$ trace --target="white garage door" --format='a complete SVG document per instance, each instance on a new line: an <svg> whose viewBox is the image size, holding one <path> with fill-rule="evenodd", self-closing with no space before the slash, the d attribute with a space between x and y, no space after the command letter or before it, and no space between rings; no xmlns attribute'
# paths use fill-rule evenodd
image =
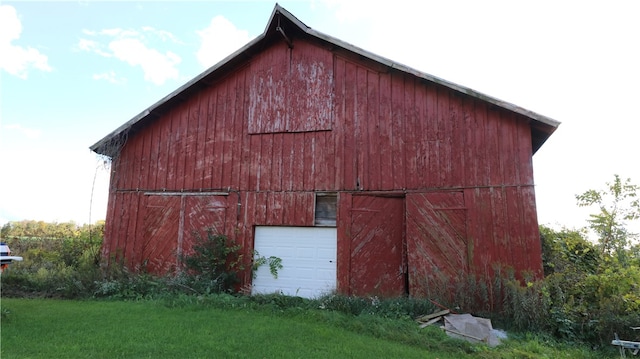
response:
<svg viewBox="0 0 640 359"><path fill-rule="evenodd" d="M283 268L279 270L277 279L272 276L267 265L263 265L257 270L252 287L252 294L268 294L278 292L286 295L313 298L326 294L336 289L336 272L337 238L336 228L318 227L276 227L263 226L256 227L254 247L258 254L267 258L274 256L280 258Z"/></svg>

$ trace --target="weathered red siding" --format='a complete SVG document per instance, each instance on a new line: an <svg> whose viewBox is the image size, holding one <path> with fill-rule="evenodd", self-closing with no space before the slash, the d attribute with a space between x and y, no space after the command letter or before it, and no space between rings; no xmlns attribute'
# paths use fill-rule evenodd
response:
<svg viewBox="0 0 640 359"><path fill-rule="evenodd" d="M349 246L350 258L349 273L345 273L349 282L349 295L360 295L401 296L407 293L406 282L406 254L404 230L404 201L402 197L395 197L368 195L353 195L350 210L350 221L348 229L350 233L350 241Z"/></svg>
<svg viewBox="0 0 640 359"><path fill-rule="evenodd" d="M517 271L530 270L541 276L540 247L536 218L532 166L532 138L529 119L443 86L340 51L332 51L315 42L297 39L293 50L283 42L275 42L252 59L208 85L193 92L136 133L132 133L113 164L104 253L125 258L131 266L145 264L158 271L180 251L187 251L191 229L214 222L216 227L239 242L248 253L252 250L254 225L314 226L315 191L338 191L338 287L343 292L363 293L377 284L361 282L363 271L352 266L354 261L361 264L387 260L384 248L406 253L387 262L390 267L409 264L411 293L421 293L421 280L435 268L453 274L458 266L476 274L491 273L495 263L513 266ZM365 192L402 194L393 203L401 203L402 214L389 220L402 232L389 247L373 247L371 259L355 250L360 240L351 230L361 222L353 222L355 195ZM210 198L185 195L210 191L228 192L224 201L207 208ZM405 292L404 279L401 286L382 288L389 293ZM215 208L212 217L200 217L211 208ZM184 192L169 197L162 192Z"/></svg>

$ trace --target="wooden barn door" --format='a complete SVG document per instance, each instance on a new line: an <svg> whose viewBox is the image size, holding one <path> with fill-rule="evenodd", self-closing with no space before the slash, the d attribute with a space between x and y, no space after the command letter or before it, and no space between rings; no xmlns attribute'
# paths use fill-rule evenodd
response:
<svg viewBox="0 0 640 359"><path fill-rule="evenodd" d="M176 248L178 232L178 228L180 219L181 198L177 196L146 196L146 204L144 222L145 227L142 246L142 259L141 266L146 270L153 273L164 273L176 264Z"/></svg>
<svg viewBox="0 0 640 359"><path fill-rule="evenodd" d="M233 237L237 218L235 197L223 195L197 195L177 194L175 195L146 195L146 209L144 224L144 234L142 248L142 266L148 271L161 274L173 269L178 265L180 256L190 252L196 235L206 236L206 229L211 228L215 232Z"/></svg>
<svg viewBox="0 0 640 359"><path fill-rule="evenodd" d="M405 266L404 231L404 199L400 197L386 197L353 195L352 200L350 224L351 241L350 246L350 255L349 286L351 295L364 295L401 296L406 294Z"/></svg>
<svg viewBox="0 0 640 359"><path fill-rule="evenodd" d="M194 241L199 236L205 237L209 228L216 234L226 235L230 238L235 238L234 233L237 220L237 199L233 196L189 196L185 198L185 204L183 232L183 237L179 244L180 254L191 254Z"/></svg>
<svg viewBox="0 0 640 359"><path fill-rule="evenodd" d="M429 286L437 283L448 282L448 278L457 278L468 273L469 263L469 254L472 249L468 244L466 232L466 211L463 192L434 192L432 193L419 193L407 194L406 201L407 233L407 244L410 292L412 296L421 296L428 295Z"/></svg>

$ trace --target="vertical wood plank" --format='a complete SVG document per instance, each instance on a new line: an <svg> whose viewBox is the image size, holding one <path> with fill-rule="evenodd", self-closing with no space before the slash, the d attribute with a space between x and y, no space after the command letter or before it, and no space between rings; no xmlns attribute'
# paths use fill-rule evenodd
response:
<svg viewBox="0 0 640 359"><path fill-rule="evenodd" d="M291 133L287 133L282 135L282 147L281 151L282 153L281 168L282 172L281 181L281 186L282 190L288 191L292 191L295 187L294 185L295 173L298 169L294 165L296 157L295 148L295 134Z"/></svg>
<svg viewBox="0 0 640 359"><path fill-rule="evenodd" d="M255 169L253 166L252 148L251 146L253 142L248 134L248 127L246 124L246 120L249 116L248 112L250 92L246 90L239 94L238 94L241 99L243 110L241 121L239 124L240 130L238 133L241 134L240 142L240 161L241 165L240 169L239 190L249 190L251 187L251 179ZM242 87L246 89L248 87L249 77L245 70L241 79L243 85Z"/></svg>
<svg viewBox="0 0 640 359"><path fill-rule="evenodd" d="M131 166L128 170L132 174L128 178L128 183L126 188L141 188L143 179L146 175L146 171L147 169L142 159L144 150L144 146L145 136L135 136L132 140L132 145L134 153L133 156L133 161L130 162Z"/></svg>
<svg viewBox="0 0 640 359"><path fill-rule="evenodd" d="M499 152L502 171L502 183L508 185L516 185L516 171L518 150L514 146L514 138L517 134L517 128L513 116L503 112L501 115L501 121L499 125Z"/></svg>
<svg viewBox="0 0 640 359"><path fill-rule="evenodd" d="M175 109L169 112L170 124L169 131L167 135L167 150L166 171L166 188L170 190L175 190L176 174L177 167L176 164L176 160L177 152L176 145L178 133L178 128L180 120L180 109Z"/></svg>
<svg viewBox="0 0 640 359"><path fill-rule="evenodd" d="M293 166L291 175L292 187L293 191L299 191L304 189L304 171L306 163L305 161L307 154L306 155L307 147L305 144L305 133L296 133L291 135L293 139L293 149L292 153L293 159Z"/></svg>
<svg viewBox="0 0 640 359"><path fill-rule="evenodd" d="M531 129L526 123L526 121L521 121L518 130L518 137L517 144L519 171L519 183L523 185L534 185L533 172L533 167L532 158L533 154L531 138Z"/></svg>
<svg viewBox="0 0 640 359"><path fill-rule="evenodd" d="M267 202L268 198L267 197L267 192L255 192L254 197L255 195L254 210L254 225L267 225L269 224L267 216L268 207Z"/></svg>
<svg viewBox="0 0 640 359"><path fill-rule="evenodd" d="M476 154L478 151L476 140L476 133L479 132L475 118L474 108L475 100L469 97L464 97L462 103L462 111L464 131L463 147L464 155L463 163L464 169L463 186L467 187L476 185L479 183L478 170L479 163Z"/></svg>
<svg viewBox="0 0 640 359"><path fill-rule="evenodd" d="M487 140L484 138L489 135L486 133L487 113L486 103L475 101L475 126L476 130L475 135L475 148L477 149L476 156L476 165L478 173L478 180L475 185L484 186L491 184L490 177L490 164L488 158L490 154L488 147Z"/></svg>
<svg viewBox="0 0 640 359"><path fill-rule="evenodd" d="M359 65L356 69L356 90L354 103L355 142L356 160L357 168L356 172L359 185L357 189L370 189L370 179L368 176L368 165L369 159L366 154L367 142L367 120L366 116L367 112L367 70Z"/></svg>
<svg viewBox="0 0 640 359"><path fill-rule="evenodd" d="M114 255L117 261L125 261L129 266L131 259L125 251L126 242L127 218L125 214L126 208L130 203L126 202L123 193L114 192L115 203L113 210L113 217L110 219L117 224L114 228L112 232L113 237L111 243L112 243L111 254Z"/></svg>
<svg viewBox="0 0 640 359"><path fill-rule="evenodd" d="M349 62L345 62L345 69L344 114L342 125L344 126L344 140L343 144L344 148L344 175L343 188L349 190L358 189L357 185L359 181L357 147L356 124L357 119L355 106L356 100L356 85L357 81L356 74L356 65Z"/></svg>
<svg viewBox="0 0 640 359"><path fill-rule="evenodd" d="M321 156L318 172L319 183L317 183L316 188L318 190L326 190L328 191L335 190L334 186L336 169L340 166L339 161L336 160L335 143L334 135L333 131L325 131L319 134L321 143L320 146L321 152Z"/></svg>
<svg viewBox="0 0 640 359"><path fill-rule="evenodd" d="M379 102L379 78L378 74L371 71L366 71L364 80L366 85L366 107L365 112L366 120L363 121L365 125L365 146L361 149L364 153L363 157L367 164L365 168L366 177L370 178L367 189L372 190L381 190L381 178L380 153L379 110L378 106Z"/></svg>
<svg viewBox="0 0 640 359"><path fill-rule="evenodd" d="M261 138L258 136L249 136L250 143L250 147L251 151L248 153L249 159L248 167L249 189L256 191L260 191L260 179L261 175L260 171L261 151Z"/></svg>
<svg viewBox="0 0 640 359"><path fill-rule="evenodd" d="M200 98L202 91L198 91L189 101L189 109L184 131L183 149L184 155L183 159L184 163L184 169L181 189L190 190L201 187L196 187L196 182L200 182L195 176L196 169L195 169L198 158L198 145L197 141L198 137L199 115Z"/></svg>
<svg viewBox="0 0 640 359"><path fill-rule="evenodd" d="M334 56L334 70L335 78L334 82L335 86L334 95L334 110L333 117L334 125L331 134L333 140L334 152L334 166L335 168L333 189L340 190L346 189L346 183L349 183L345 176L345 168L347 161L347 155L345 150L346 144L346 138L345 133L348 122L346 115L345 98L345 83L346 85L345 63L344 59Z"/></svg>
<svg viewBox="0 0 640 359"><path fill-rule="evenodd" d="M416 120L417 116L416 103L416 80L405 75L404 88L404 119L401 130L405 139L402 158L405 171L403 171L404 177L402 181L404 188L408 187L410 183L420 186L417 182L417 156L416 135L417 125ZM415 188L413 185L411 188Z"/></svg>
<svg viewBox="0 0 640 359"><path fill-rule="evenodd" d="M267 196L266 198L267 202L266 211L266 224L271 225L284 225L283 200L283 192L271 192L267 192Z"/></svg>
<svg viewBox="0 0 640 359"><path fill-rule="evenodd" d="M428 176L425 177L424 186L434 188L436 188L438 183L440 167L439 145L440 131L440 122L438 116L438 92L435 84L429 84L426 88L426 118L428 126L425 135L427 143L426 149L428 166Z"/></svg>
<svg viewBox="0 0 640 359"><path fill-rule="evenodd" d="M206 148L207 127L209 123L207 119L208 105L210 94L210 89L208 88L202 91L199 96L199 102L197 116L197 123L195 131L196 145L194 171L194 179L193 184L194 188L208 188L204 185L205 167L205 159L207 155Z"/></svg>
<svg viewBox="0 0 640 359"><path fill-rule="evenodd" d="M231 146L230 154L231 170L230 183L226 185L232 188L239 188L241 182L240 178L242 159L242 153L243 133L245 125L244 117L243 96L245 68L239 69L230 79L231 85L231 100L230 105L232 110L230 115L232 123L230 136Z"/></svg>
<svg viewBox="0 0 640 359"><path fill-rule="evenodd" d="M191 98L179 106L180 110L179 111L177 127L175 131L174 152L175 150L175 161L174 165L176 169L175 171L174 184L173 189L183 190L185 176L186 140L186 133L188 124L190 104L192 100Z"/></svg>
<svg viewBox="0 0 640 359"><path fill-rule="evenodd" d="M141 136L143 144L142 143L141 153L139 159L140 175L136 188L151 188L149 184L149 180L152 175L150 167L151 147L151 143L153 140L153 134L152 129Z"/></svg>
<svg viewBox="0 0 640 359"><path fill-rule="evenodd" d="M479 266L483 272L490 278L493 274L493 270L492 265L496 259L493 255L496 249L495 247L493 233L494 233L493 226L492 198L490 188L482 188L477 190L476 204L479 227L478 238L479 246L476 246L476 259L479 260Z"/></svg>
<svg viewBox="0 0 640 359"><path fill-rule="evenodd" d="M270 174L270 185L268 188L273 191L281 191L283 182L284 171L283 166L283 139L284 135L280 133L273 134L272 143L271 156L266 159L271 163Z"/></svg>
<svg viewBox="0 0 640 359"><path fill-rule="evenodd" d="M338 194L337 213L337 291L342 294L347 295L352 295L349 284L351 270L350 266L351 240L351 217L350 212L352 205L352 195L346 192L342 192Z"/></svg>
<svg viewBox="0 0 640 359"><path fill-rule="evenodd" d="M447 186L451 181L451 139L452 131L449 101L450 90L446 89L441 86L438 86L437 96L438 106L439 136L438 140L439 171L439 177L435 187L441 188Z"/></svg>
<svg viewBox="0 0 640 359"><path fill-rule="evenodd" d="M105 230L103 243L101 251L101 256L109 266L112 260L118 260L118 258L111 258L117 254L116 247L117 249L117 232L120 224L115 220L116 216L116 207L120 204L116 197L116 193L110 187L108 198L107 209L105 219ZM109 177L113 178L113 171Z"/></svg>
<svg viewBox="0 0 640 359"><path fill-rule="evenodd" d="M233 83L231 77L226 77L224 80L224 85L225 90L224 95L225 108L224 115L222 118L222 125L220 131L222 132L221 137L222 144L220 158L220 168L221 176L219 185L214 188L227 188L232 187L231 179L232 177L232 167L233 129L233 115L235 110L233 101L234 95Z"/></svg>
<svg viewBox="0 0 640 359"><path fill-rule="evenodd" d="M215 159L214 155L215 151L214 145L215 141L216 125L217 97L218 88L212 88L207 93L207 102L206 119L207 123L206 130L206 136L204 146L204 167L202 185L203 188L212 188L213 184L214 163Z"/></svg>
<svg viewBox="0 0 640 359"><path fill-rule="evenodd" d="M503 171L502 164L500 160L499 143L499 132L500 112L493 106L489 106L487 120L485 124L485 137L487 149L487 160L489 164L489 185L499 185L503 183Z"/></svg>
<svg viewBox="0 0 640 359"><path fill-rule="evenodd" d="M380 190L389 190L394 189L394 173L386 169L393 168L392 133L392 118L391 95L391 75L388 73L378 73L379 81L379 93L377 102L378 110L378 130L379 134L376 145L379 152Z"/></svg>
<svg viewBox="0 0 640 359"><path fill-rule="evenodd" d="M133 221L130 225L130 230L128 240L132 245L131 251L134 257L132 258L136 264L140 263L141 259L142 248L144 244L144 238L145 226L144 219L146 215L146 197L141 193L137 193L131 195L131 204L135 206L132 212Z"/></svg>
<svg viewBox="0 0 640 359"><path fill-rule="evenodd" d="M303 190L313 190L315 183L315 177L316 173L315 168L316 144L316 138L313 133L309 132L300 133L301 135L304 146L303 155L303 164L301 168L300 167L302 178L301 185Z"/></svg>
<svg viewBox="0 0 640 359"><path fill-rule="evenodd" d="M224 81L217 87L215 104L214 129L214 134L212 146L212 154L213 159L212 164L212 179L210 188L222 188L224 152L225 122L225 118L228 105L226 100L228 88L226 81Z"/></svg>
<svg viewBox="0 0 640 359"><path fill-rule="evenodd" d="M529 257L529 252L527 243L528 239L522 230L523 216L523 210L521 206L521 201L518 187L512 186L504 188L505 211L505 215L508 237L510 255L512 263L525 263L529 261L524 257Z"/></svg>
<svg viewBox="0 0 640 359"><path fill-rule="evenodd" d="M462 99L461 95L452 92L449 97L450 116L449 119L451 135L450 136L450 152L451 160L450 175L448 185L454 187L459 187L463 186L463 180L466 175L466 167L464 163L464 154L465 150L464 145L464 137L465 135L463 107Z"/></svg>
<svg viewBox="0 0 640 359"><path fill-rule="evenodd" d="M391 77L391 100L392 120L391 124L392 138L392 151L393 165L391 169L393 173L394 188L405 188L404 167L404 154L405 148L403 122L405 121L404 100L404 76L396 72L392 72Z"/></svg>
<svg viewBox="0 0 640 359"><path fill-rule="evenodd" d="M479 239L480 227L480 221L478 215L478 205L477 200L479 189L475 188L467 188L463 191L465 207L467 208L467 219L466 230L468 242L467 243L467 250L469 270L470 272L478 275L482 273L479 259L479 254L476 249L480 247L482 244Z"/></svg>
<svg viewBox="0 0 640 359"><path fill-rule="evenodd" d="M506 218L507 214L505 208L506 207L505 202L503 188L499 187L492 187L490 190L493 227L492 237L493 239L493 252L492 256L495 262L499 262L503 265L507 265L512 264L510 246L506 225L507 225Z"/></svg>

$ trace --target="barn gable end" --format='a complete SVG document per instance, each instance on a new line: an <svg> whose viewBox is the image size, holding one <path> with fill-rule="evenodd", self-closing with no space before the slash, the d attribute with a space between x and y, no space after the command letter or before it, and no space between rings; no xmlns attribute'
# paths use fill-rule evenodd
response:
<svg viewBox="0 0 640 359"><path fill-rule="evenodd" d="M271 248L273 226L280 227L283 235L295 238L279 249L285 257L293 251L312 263L335 259L335 275L330 282L312 279L327 271L298 268L300 288L314 296L323 290L304 287L326 283L327 289L349 294L426 295L430 277L466 274L491 274L496 263L542 276L531 157L558 125L556 121L373 55L307 27L277 4L262 35L100 140L90 149L113 158L103 254L123 257L131 267L142 266L160 273L178 266L179 255L189 251L195 231L211 228L236 240L250 259L255 244ZM326 256L327 247L305 242L309 229L335 227L336 231L321 231L335 240L335 256ZM251 284L251 273L244 273L243 284Z"/></svg>

